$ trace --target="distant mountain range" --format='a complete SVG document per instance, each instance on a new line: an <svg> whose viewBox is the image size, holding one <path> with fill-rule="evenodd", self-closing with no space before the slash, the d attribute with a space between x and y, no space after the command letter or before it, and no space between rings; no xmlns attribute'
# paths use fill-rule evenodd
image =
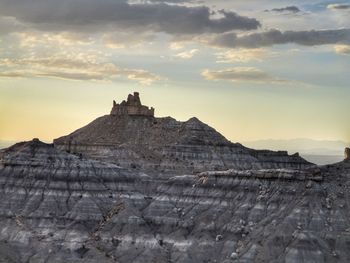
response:
<svg viewBox="0 0 350 263"><path fill-rule="evenodd" d="M340 161L344 159L344 148L349 147L350 143L347 143L343 141L321 140L316 140L304 138L296 138L298 139L282 140L278 140L272 139L249 141L243 142L243 145L253 148L258 149L283 150L287 150L290 154L298 152L306 159L311 162L318 164L325 164L334 163Z"/></svg>

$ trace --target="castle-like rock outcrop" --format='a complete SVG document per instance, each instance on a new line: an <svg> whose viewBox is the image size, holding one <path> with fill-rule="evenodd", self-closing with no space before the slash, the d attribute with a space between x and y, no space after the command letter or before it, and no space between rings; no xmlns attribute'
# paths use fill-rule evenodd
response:
<svg viewBox="0 0 350 263"><path fill-rule="evenodd" d="M154 117L154 108L148 108L148 107L141 104L141 102L138 91L133 93L135 94L129 94L127 100L128 101L123 101L119 104L117 104L114 100L113 103L113 107L111 111L111 115L129 115L150 116Z"/></svg>
<svg viewBox="0 0 350 263"><path fill-rule="evenodd" d="M136 169L161 173L190 173L211 170L240 169L285 168L291 169L308 167L312 165L298 155L289 155L283 151L276 152L265 150L255 150L247 148L237 143L232 143L214 129L196 118L192 118L182 123L170 117L160 118L152 116L153 108L149 111L148 107L141 105L138 93L128 96L128 100L114 106L111 115L102 116L84 127L68 135L54 140L54 144L57 148L98 160L114 163L126 168L132 167ZM140 114L143 110L146 114Z"/></svg>

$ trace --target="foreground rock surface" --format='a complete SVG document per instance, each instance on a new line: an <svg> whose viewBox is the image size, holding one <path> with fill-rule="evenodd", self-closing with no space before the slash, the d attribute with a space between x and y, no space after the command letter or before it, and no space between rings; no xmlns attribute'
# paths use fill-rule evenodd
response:
<svg viewBox="0 0 350 263"><path fill-rule="evenodd" d="M51 145L35 140L14 145L0 153L0 257L3 262L319 262L350 262L350 162L345 162L322 167L310 167L301 171L286 169L257 169L202 172L198 174L176 175L169 177L155 177L151 174L147 175L135 169L125 169L113 164L88 159L83 156L70 154Z"/></svg>

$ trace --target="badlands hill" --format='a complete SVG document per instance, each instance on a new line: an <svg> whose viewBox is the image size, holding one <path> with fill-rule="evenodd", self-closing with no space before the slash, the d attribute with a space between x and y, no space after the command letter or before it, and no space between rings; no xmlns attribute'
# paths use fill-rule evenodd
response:
<svg viewBox="0 0 350 263"><path fill-rule="evenodd" d="M16 144L0 152L0 262L179 262L350 262L350 150L346 150L345 161L331 165L319 166L308 163L297 155L291 156L284 152L258 151L230 142L212 128L194 118L186 122L178 122L171 118L154 118L154 109L142 106L137 93L122 104L114 104L111 114L100 118L67 136L55 140L54 144L44 144L37 139Z"/></svg>
<svg viewBox="0 0 350 263"><path fill-rule="evenodd" d="M285 152L281 151L255 150L247 148L237 143L232 143L214 129L194 117L184 122L177 121L170 117L160 118L154 117L154 110L142 105L138 93L129 94L127 101L123 101L120 105L114 102L111 114L103 116L69 135L54 140L55 147L72 153L79 154L86 157L113 163L126 167L130 167L152 172L177 174L213 170L238 169L285 168L299 169L312 165L296 154L290 156Z"/></svg>

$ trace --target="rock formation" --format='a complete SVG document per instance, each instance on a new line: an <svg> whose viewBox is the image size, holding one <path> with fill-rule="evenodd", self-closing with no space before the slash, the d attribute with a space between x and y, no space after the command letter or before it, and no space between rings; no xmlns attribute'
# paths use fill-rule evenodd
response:
<svg viewBox="0 0 350 263"><path fill-rule="evenodd" d="M345 148L345 160L350 160L350 148Z"/></svg>
<svg viewBox="0 0 350 263"><path fill-rule="evenodd" d="M297 155L290 156L285 152L257 151L230 142L212 128L194 118L186 122L179 122L171 118L156 118L152 116L123 114L104 116L70 135L56 140L54 144L45 144L38 140L18 143L0 152L0 262L106 263L113 262L128 263L155 262L159 263L218 262L230 263L267 262L350 262L350 163L346 161L331 165L317 167L304 161ZM159 169L168 169L166 174Z"/></svg>
<svg viewBox="0 0 350 263"><path fill-rule="evenodd" d="M197 175L178 175L167 178L154 179L149 175L132 170L124 169L112 164L95 161L61 151L50 145L36 140L17 144L3 151L0 158L0 258L8 262L143 262L329 262L349 262L350 229L349 214L350 164L343 163L319 168L311 167L304 170L289 170L281 169L204 172Z"/></svg>
<svg viewBox="0 0 350 263"><path fill-rule="evenodd" d="M134 95L129 94L126 102L124 99L120 104L117 104L114 100L113 103L113 107L111 111L111 115L129 115L150 116L154 117L154 108L148 108L148 107L141 104L141 101L139 97L139 93L134 91Z"/></svg>
<svg viewBox="0 0 350 263"><path fill-rule="evenodd" d="M247 148L237 143L232 143L214 129L205 124L196 118L192 118L184 122L177 121L171 117L157 118L147 114L133 114L134 112L141 112L141 110L128 110L130 106L142 110L138 92L128 96L128 101L113 107L112 114L101 117L69 135L53 140L57 148L98 160L114 163L126 168L133 167L141 170L162 173L188 173L212 170L239 169L286 168L303 168L312 165L303 159L297 154L291 156L282 151L276 152L265 150L255 150ZM132 114L124 114L126 112L131 112Z"/></svg>

